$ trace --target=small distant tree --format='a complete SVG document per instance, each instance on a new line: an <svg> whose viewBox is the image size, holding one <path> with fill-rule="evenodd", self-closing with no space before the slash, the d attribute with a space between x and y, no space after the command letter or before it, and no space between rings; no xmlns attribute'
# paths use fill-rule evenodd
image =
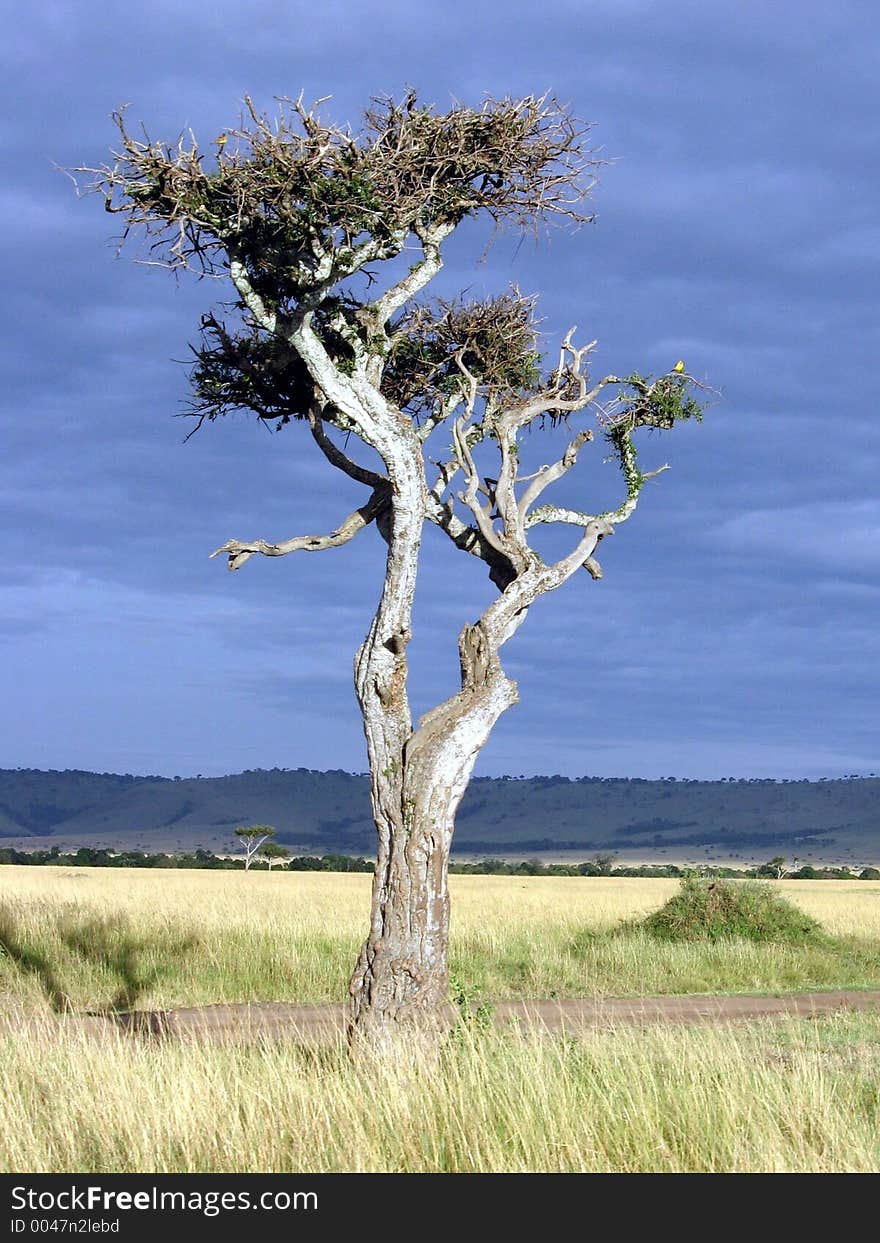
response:
<svg viewBox="0 0 880 1243"><path fill-rule="evenodd" d="M600 875L610 875L616 857L613 853L599 852L593 858L593 862Z"/></svg>
<svg viewBox="0 0 880 1243"><path fill-rule="evenodd" d="M274 865L284 866L290 862L290 851L285 847L271 840L264 843L259 850L259 857L267 863L269 870L272 870Z"/></svg>
<svg viewBox="0 0 880 1243"><path fill-rule="evenodd" d="M763 871L776 879L781 880L788 874L788 867L786 858L782 856L774 856L764 867Z"/></svg>
<svg viewBox="0 0 880 1243"><path fill-rule="evenodd" d="M442 269L444 243L474 217L520 230L590 221L586 203L599 164L586 142L587 129L551 96L492 99L440 113L410 92L402 101L382 97L367 107L360 132L327 123L300 101L284 101L274 119L260 114L247 97L245 117L205 150L191 134L169 144L132 130L119 114L120 145L111 163L83 171L128 233L147 235L150 263L232 282L232 304L203 314L192 374L196 427L243 409L280 429L300 421L331 468L367 489L358 507L328 532L281 539L231 539L216 550L235 571L253 558L336 550L372 526L387 548L377 611L355 659L355 684L366 736L378 849L369 928L350 982L351 1034L379 1046L396 1033L438 1032L448 1004L449 858L456 813L478 756L500 716L518 701L517 687L502 666L502 651L536 604L574 578L601 580L598 545L634 516L647 481L667 468L643 469L636 440L702 415L683 359L655 377L631 367L621 374L593 372L595 341L577 342L573 328L545 358L534 298L513 290L483 299L425 300L425 290ZM460 686L416 721L408 697L408 655L424 530L430 524L464 557L484 566L494 595L459 633ZM554 503L551 489L571 474L595 434L618 473L619 490L610 505ZM520 459L525 440L562 425L568 443L528 470ZM606 660L589 632L582 634L584 663ZM539 538L548 528L557 534L553 553ZM370 451L369 465L358 459L359 444Z"/></svg>
<svg viewBox="0 0 880 1243"><path fill-rule="evenodd" d="M275 835L274 827L263 825L252 825L250 826L239 826L233 831L240 841L245 853L245 871L249 869L254 858L265 844Z"/></svg>

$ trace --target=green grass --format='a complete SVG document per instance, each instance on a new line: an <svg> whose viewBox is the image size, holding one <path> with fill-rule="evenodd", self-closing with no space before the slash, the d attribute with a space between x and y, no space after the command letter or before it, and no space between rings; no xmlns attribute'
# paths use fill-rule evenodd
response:
<svg viewBox="0 0 880 1243"><path fill-rule="evenodd" d="M636 929L622 932L581 930L566 938L516 938L495 955L483 953L473 937L453 947L451 966L472 997L503 998L660 995L694 993L775 993L844 988L859 989L880 988L880 949L875 942L856 938L829 938L827 942L801 947L779 944L762 944L740 939L683 943L658 942L644 931Z"/></svg>
<svg viewBox="0 0 880 1243"><path fill-rule="evenodd" d="M754 883L733 883L720 880L710 881L690 878L683 881L679 890L660 908L641 921L640 928L654 939L667 942L720 941L739 940L762 944L773 943L800 946L830 944L831 940L815 919L768 886Z"/></svg>
<svg viewBox="0 0 880 1243"><path fill-rule="evenodd" d="M84 1011L272 1000L315 1002L343 999L359 938L345 931L286 928L249 922L209 931L190 915L169 923L119 912L98 914L70 903L6 902L0 912L0 1004ZM647 929L629 926L605 928L551 923L502 931L498 927L470 928L453 936L450 965L457 988L476 1001L487 999L733 992L786 992L816 989L880 987L880 948L874 940L820 935L802 945L742 938L658 940Z"/></svg>

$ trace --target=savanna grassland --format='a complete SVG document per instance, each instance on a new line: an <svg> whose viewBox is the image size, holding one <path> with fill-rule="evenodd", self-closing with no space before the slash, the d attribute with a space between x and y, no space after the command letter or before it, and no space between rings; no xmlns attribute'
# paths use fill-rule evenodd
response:
<svg viewBox="0 0 880 1243"><path fill-rule="evenodd" d="M338 874L0 867L0 916L9 925L0 942L16 937L32 957L24 969L5 958L0 963L0 985L7 1000L38 1007L46 1005L46 986L37 961L48 965L60 994L77 1010L105 1008L125 984L118 968L128 962L132 976L130 1004L143 1008L269 1000L318 1002L342 999L367 919L370 879L368 875ZM880 882L782 882L779 888L822 924L835 939L812 945L758 944L748 941L659 944L637 931L621 932L618 925L648 914L677 891L677 880L452 876L452 973L457 986L477 999L733 992L769 992L814 989L880 987Z"/></svg>
<svg viewBox="0 0 880 1243"><path fill-rule="evenodd" d="M446 1042L440 1069L351 1064L341 1049L305 1050L280 1040L233 1046L145 1042L113 1033L100 1041L72 1027L17 1022L22 1014L269 1000L312 1002L341 999L367 916L369 877L361 875L0 868L0 1014L0 1132L5 1136L0 1165L7 1170L162 1171L185 1170L869 1170L880 1166L880 1013L718 1027L601 1027L575 1039L464 1027ZM784 895L821 922L824 936L806 945L740 940L660 942L629 926L663 904L678 886L662 880L453 876L452 972L454 992L471 1000L880 988L880 883L781 882Z"/></svg>

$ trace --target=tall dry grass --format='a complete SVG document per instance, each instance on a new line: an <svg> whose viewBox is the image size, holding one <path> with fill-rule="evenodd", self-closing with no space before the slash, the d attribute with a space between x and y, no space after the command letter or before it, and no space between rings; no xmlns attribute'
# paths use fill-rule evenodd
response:
<svg viewBox="0 0 880 1243"><path fill-rule="evenodd" d="M0 867L0 920L50 971L58 990L76 1010L105 1007L126 994L140 1008L271 999L313 1002L342 998L367 918L370 878L364 875ZM674 881L603 878L531 878L454 876L451 965L457 986L473 997L495 998L737 991L788 991L813 988L880 986L880 885L863 882L781 882L785 893L845 941L833 946L797 947L740 943L658 945L641 934L608 935L615 925L659 907L677 887ZM0 953L0 1004L44 1008L48 994L44 971Z"/></svg>
<svg viewBox="0 0 880 1243"><path fill-rule="evenodd" d="M605 1028L575 1040L466 1029L446 1044L439 1067L351 1064L339 1049L311 1053L281 1042L235 1047L90 1037L59 1024L0 1024L0 1168L13 1171L611 1170L616 1171L752 1170L793 1171L874 1170L880 1160L880 1015L860 1014L813 1022L766 1023L742 1028ZM74 1009L107 1006L124 993L143 1006L268 999L315 1001L341 997L367 915L368 876L12 868L0 868L0 910L17 955L0 955L0 1012L47 1010L47 972ZM660 944L637 932L615 933L615 926L660 906L675 889L675 882L603 879L454 877L452 968L457 987L474 997L779 990L880 983L880 884L783 883L784 892L843 939L835 946L758 945L752 942Z"/></svg>
<svg viewBox="0 0 880 1243"><path fill-rule="evenodd" d="M439 1069L349 1063L340 1051L309 1055L283 1043L247 1048L144 1044L116 1037L100 1045L76 1035L0 1040L0 1166L7 1171L158 1172L189 1171L870 1171L880 1162L880 1016L859 1015L812 1022L766 1023L747 1028L610 1028L573 1040L477 1033L448 1043Z"/></svg>

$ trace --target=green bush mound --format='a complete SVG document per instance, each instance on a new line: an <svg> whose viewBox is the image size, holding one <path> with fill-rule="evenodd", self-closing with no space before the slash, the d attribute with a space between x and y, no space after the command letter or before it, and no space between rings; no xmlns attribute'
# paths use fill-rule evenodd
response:
<svg viewBox="0 0 880 1243"><path fill-rule="evenodd" d="M746 939L755 942L782 942L790 944L816 944L829 940L819 923L787 900L767 883L732 883L728 881L689 879L683 881L679 891L661 908L637 925L657 940L677 941Z"/></svg>

